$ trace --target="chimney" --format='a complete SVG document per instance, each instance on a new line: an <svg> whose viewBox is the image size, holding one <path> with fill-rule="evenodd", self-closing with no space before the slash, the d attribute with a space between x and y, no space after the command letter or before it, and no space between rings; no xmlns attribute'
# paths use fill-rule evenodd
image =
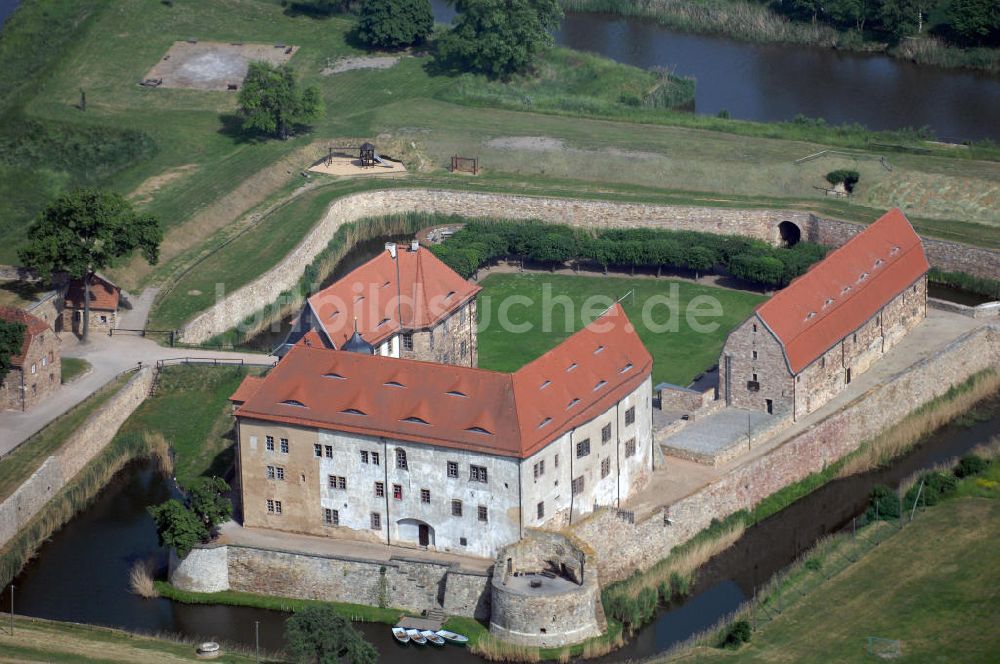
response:
<svg viewBox="0 0 1000 664"><path fill-rule="evenodd" d="M397 248L396 243L392 242L385 242L385 249L394 260L396 257Z"/></svg>
<svg viewBox="0 0 1000 664"><path fill-rule="evenodd" d="M414 238L411 242L410 249L411 252L415 252L419 250L420 245L418 240Z"/></svg>

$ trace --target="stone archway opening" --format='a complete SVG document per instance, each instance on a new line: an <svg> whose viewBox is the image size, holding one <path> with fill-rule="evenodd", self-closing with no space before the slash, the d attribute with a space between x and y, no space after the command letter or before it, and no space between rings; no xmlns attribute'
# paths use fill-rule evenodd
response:
<svg viewBox="0 0 1000 664"><path fill-rule="evenodd" d="M417 519L408 518L402 519L397 522L399 540L412 544L424 547L431 547L435 546L435 533L434 528L425 522Z"/></svg>
<svg viewBox="0 0 1000 664"><path fill-rule="evenodd" d="M799 243L801 239L801 230L795 223L788 221L782 221L778 226L779 236L782 247L792 247Z"/></svg>

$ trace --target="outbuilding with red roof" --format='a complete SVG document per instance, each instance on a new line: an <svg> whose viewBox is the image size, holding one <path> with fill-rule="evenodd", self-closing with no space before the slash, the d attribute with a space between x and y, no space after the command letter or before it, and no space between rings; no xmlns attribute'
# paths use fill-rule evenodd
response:
<svg viewBox="0 0 1000 664"><path fill-rule="evenodd" d="M720 361L720 395L728 405L800 417L820 407L868 368L926 317L926 274L930 268L920 239L900 209L893 209L830 254L763 304L727 338Z"/></svg>
<svg viewBox="0 0 1000 664"><path fill-rule="evenodd" d="M28 410L60 387L61 381L60 341L57 335L45 321L21 309L13 307L0 307L0 319L6 324L20 327L22 331L22 342L19 350L10 356L10 369L0 381L0 410Z"/></svg>
<svg viewBox="0 0 1000 664"><path fill-rule="evenodd" d="M120 302L120 288L109 280L98 274L94 274L91 278L89 298L90 331L106 331L117 326L117 312ZM82 279L70 279L67 288L63 313L63 329L80 333L83 328L83 318L85 314L85 287Z"/></svg>

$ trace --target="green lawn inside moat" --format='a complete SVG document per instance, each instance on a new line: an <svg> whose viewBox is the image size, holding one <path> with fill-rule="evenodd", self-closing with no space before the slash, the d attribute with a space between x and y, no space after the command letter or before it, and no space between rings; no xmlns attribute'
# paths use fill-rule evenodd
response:
<svg viewBox="0 0 1000 664"><path fill-rule="evenodd" d="M716 364L723 345L730 331L749 316L755 307L767 298L761 295L669 279L561 275L538 273L494 274L483 279L478 302L479 325L478 342L479 367L510 373L550 350L594 318L615 301L631 292L621 303L654 360L653 381L687 385L695 376ZM503 326L501 319L512 325Z"/></svg>

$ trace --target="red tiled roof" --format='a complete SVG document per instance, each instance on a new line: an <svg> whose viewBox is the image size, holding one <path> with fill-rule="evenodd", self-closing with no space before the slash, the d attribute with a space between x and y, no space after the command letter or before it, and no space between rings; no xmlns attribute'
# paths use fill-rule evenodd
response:
<svg viewBox="0 0 1000 664"><path fill-rule="evenodd" d="M243 403L249 399L257 390L264 381L264 377L246 375L236 391L230 396L229 401L236 403Z"/></svg>
<svg viewBox="0 0 1000 664"><path fill-rule="evenodd" d="M5 306L0 308L0 319L9 322L22 323L26 328L20 352L16 355L11 355L11 364L18 367L22 366L30 345L36 336L50 329L47 323L41 319L19 308Z"/></svg>
<svg viewBox="0 0 1000 664"><path fill-rule="evenodd" d="M90 295L90 309L117 311L119 304L119 288L109 281L99 275L95 274L91 280ZM84 284L82 279L72 279L69 284L65 300L67 308L83 310L84 306Z"/></svg>
<svg viewBox="0 0 1000 664"><path fill-rule="evenodd" d="M870 319L886 304L923 276L930 269L920 239L900 209L893 209L838 248L757 309L757 315L776 336L781 344L792 373L796 374Z"/></svg>
<svg viewBox="0 0 1000 664"><path fill-rule="evenodd" d="M504 456L527 457L569 429L597 416L636 388L649 376L653 361L619 305L541 357L512 374L465 367L336 351L315 347L296 345L237 411L236 416L393 438Z"/></svg>
<svg viewBox="0 0 1000 664"><path fill-rule="evenodd" d="M353 333L356 318L359 332L368 343L377 345L402 328L408 330L429 328L475 296L481 288L463 279L426 248L421 247L415 252L403 246L397 248L398 266L398 280L396 263L386 250L330 286L309 298L309 304L330 339L338 349Z"/></svg>

